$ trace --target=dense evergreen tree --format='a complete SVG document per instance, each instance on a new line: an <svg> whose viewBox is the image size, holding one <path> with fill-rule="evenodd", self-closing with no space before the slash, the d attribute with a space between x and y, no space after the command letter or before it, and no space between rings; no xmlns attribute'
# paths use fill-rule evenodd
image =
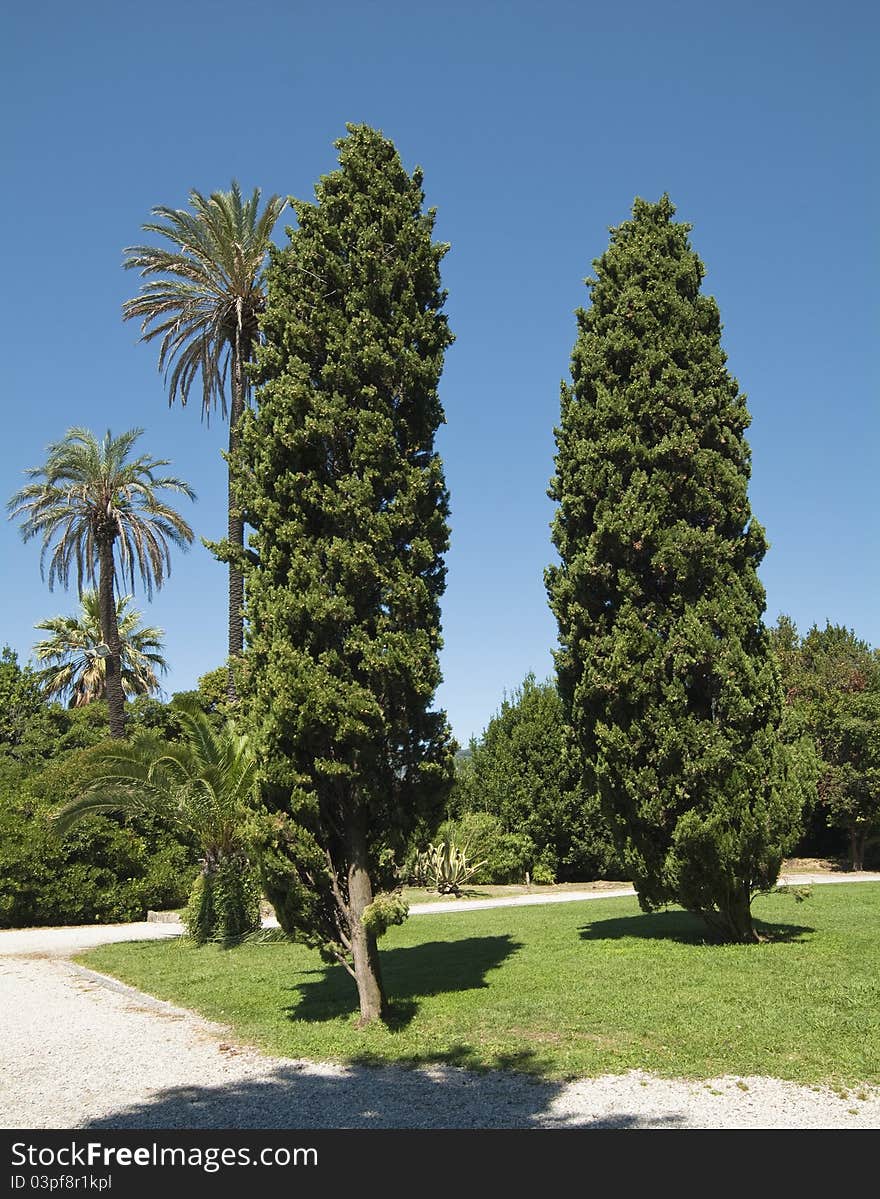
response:
<svg viewBox="0 0 880 1199"><path fill-rule="evenodd" d="M563 706L553 680L539 683L531 673L493 716L480 739L471 741L470 756L459 765L451 808L453 815L484 812L496 817L504 834L525 835L532 847L525 864L533 876L537 867L541 880L582 881L606 876L616 868L615 853L608 828L593 793L585 793L567 750ZM472 857L491 859L491 851L473 847ZM490 881L523 881L521 877Z"/></svg>
<svg viewBox="0 0 880 1199"><path fill-rule="evenodd" d="M644 910L679 901L732 939L755 939L750 897L775 883L781 861L797 834L803 794L797 756L779 737L782 695L762 616L766 598L756 572L767 546L763 530L752 517L747 495L750 455L744 435L749 419L744 396L726 369L717 303L699 292L704 266L689 245L687 225L673 221L674 207L665 195L656 205L636 199L631 219L612 230L610 247L596 263L589 311L580 311L570 387L563 386L556 469L550 494L559 504L552 535L562 561L546 572L550 602L558 621L560 646L556 656L561 696L580 751L586 786L597 792L626 858Z"/></svg>
<svg viewBox="0 0 880 1199"><path fill-rule="evenodd" d="M791 619L783 615L772 635L780 665L792 722L813 739L818 756L818 806L816 814L829 828L839 830L848 838L850 867L857 870L864 869L866 847L880 830L880 655L851 629L827 622L824 629L814 625L801 640Z"/></svg>
<svg viewBox="0 0 880 1199"><path fill-rule="evenodd" d="M246 590L250 678L247 706L263 777L266 810L261 829L264 885L285 931L318 946L328 959L342 962L356 980L363 1024L383 1014L384 1002L376 937L405 909L378 889L393 886L393 858L421 809L442 802L451 775L452 745L444 713L430 708L439 676L439 599L444 586L448 499L434 436L444 417L437 391L445 349L451 343L438 269L447 246L432 242L433 211L423 212L422 171L406 174L393 144L368 126L353 126L338 144L340 167L316 184L316 203L294 202L298 225L287 248L271 255L263 346L257 350L255 411L245 414L235 476L248 522L255 530Z"/></svg>

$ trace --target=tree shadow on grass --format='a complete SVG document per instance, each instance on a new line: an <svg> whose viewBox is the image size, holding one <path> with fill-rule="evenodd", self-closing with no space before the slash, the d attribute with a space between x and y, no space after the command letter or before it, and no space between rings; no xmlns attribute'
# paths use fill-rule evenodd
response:
<svg viewBox="0 0 880 1199"><path fill-rule="evenodd" d="M702 918L686 911L672 910L639 915L595 920L578 929L581 940L593 941L631 938L672 941L684 944L701 945L720 945L725 943L722 937L711 929ZM760 937L767 942L782 943L801 941L805 935L816 931L812 927L790 924L770 923L755 918L754 925Z"/></svg>
<svg viewBox="0 0 880 1199"><path fill-rule="evenodd" d="M380 956L382 975L389 1004L386 1026L393 1032L408 1026L418 1010L420 997L487 987L486 975L522 947L508 935L422 943L414 947L382 950ZM347 1016L356 1009L356 994L351 976L338 964L306 972L318 978L297 984L298 1000L285 1009L291 1020L321 1022Z"/></svg>
<svg viewBox="0 0 880 1199"><path fill-rule="evenodd" d="M463 1041L443 1047L400 1053L392 1067L388 1067L388 1059L381 1049L374 1051L368 1048L346 1055L345 1062L351 1066L374 1069L391 1068L413 1068L444 1071L453 1068L466 1071L475 1077L501 1072L518 1075L528 1084L542 1084L551 1072L552 1062L547 1055L541 1056L532 1049L526 1048L519 1050L487 1052L485 1047L475 1047ZM389 1023L385 1026L394 1031L393 1025Z"/></svg>

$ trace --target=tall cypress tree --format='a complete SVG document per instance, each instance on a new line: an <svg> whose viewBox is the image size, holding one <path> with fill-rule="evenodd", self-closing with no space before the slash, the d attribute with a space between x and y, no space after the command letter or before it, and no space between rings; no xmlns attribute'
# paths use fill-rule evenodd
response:
<svg viewBox="0 0 880 1199"><path fill-rule="evenodd" d="M579 311L570 387L563 385L556 467L549 495L559 503L552 532L562 563L547 570L548 593L559 626L558 681L588 786L597 792L623 852L644 911L677 901L735 940L756 939L750 906L753 893L771 886L798 830L803 794L796 756L780 740L781 690L762 617L766 598L756 570L768 547L763 530L752 517L747 492L751 456L743 434L750 421L744 397L726 368L717 304L699 291L705 268L688 243L689 225L673 221L674 207L666 195L656 205L637 199L630 219L611 231L611 245L594 266L590 309Z"/></svg>
<svg viewBox="0 0 880 1199"><path fill-rule="evenodd" d="M368 126L348 126L348 136L337 142L340 167L316 184L316 203L294 202L299 227L269 264L263 346L257 352L256 409L245 417L236 468L237 487L254 533L247 585L249 692L246 702L264 777L265 812L259 822L264 882L285 931L320 948L326 959L340 961L357 981L362 1024L382 1016L385 1007L376 937L406 912L392 894L394 858L419 815L442 804L452 776L452 742L444 713L431 707L439 681L440 599L445 584L448 496L434 438L444 416L437 391L445 350L451 342L438 268L448 246L432 241L434 210L423 211L422 172L406 173L393 143Z"/></svg>

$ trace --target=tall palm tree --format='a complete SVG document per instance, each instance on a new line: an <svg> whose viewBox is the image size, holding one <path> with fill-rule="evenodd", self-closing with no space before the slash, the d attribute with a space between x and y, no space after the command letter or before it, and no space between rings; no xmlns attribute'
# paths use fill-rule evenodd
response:
<svg viewBox="0 0 880 1199"><path fill-rule="evenodd" d="M121 673L122 650L116 612L117 561L121 578L128 578L133 593L137 571L149 597L162 585L170 570L170 544L186 549L193 539L192 529L177 512L158 498L157 491L167 490L196 499L188 483L171 476L157 476L156 471L170 463L144 454L131 459L132 448L144 430L132 429L115 438L109 430L100 442L90 430L72 427L61 441L49 445L46 463L25 472L33 481L16 493L8 503L10 519L21 519L23 540L42 536L41 571L44 575L48 555L48 583L51 591L57 579L66 587L75 570L78 591L82 595L84 582L97 583L101 631L106 652L106 684L111 736L121 738L125 732L124 694Z"/></svg>
<svg viewBox="0 0 880 1199"><path fill-rule="evenodd" d="M47 698L67 698L71 707L79 707L106 697L106 661L101 652L104 642L101 626L99 594L91 588L81 595L81 608L78 614L54 617L36 624L35 628L49 632L52 636L34 644L35 658L45 667L35 675ZM116 597L116 619L121 649L121 681L126 698L159 693L158 673L167 673L168 665L162 654L163 629L142 625L142 613L128 606L134 597L128 595Z"/></svg>
<svg viewBox="0 0 880 1199"><path fill-rule="evenodd" d="M55 815L57 829L62 834L86 814L102 811L157 814L173 822L196 838L203 854L202 871L194 889L187 915L188 930L199 940L235 937L259 927L259 888L246 849L246 818L255 801L257 765L245 739L228 726L218 733L194 697L177 697L172 703L180 715L184 738L179 742L166 742L151 730L138 730L130 740L118 746L97 747L88 757L84 791Z"/></svg>
<svg viewBox="0 0 880 1199"><path fill-rule="evenodd" d="M134 246L125 248L125 269L138 269L142 277L162 276L142 285L138 296L123 303L123 319L141 319L141 341L160 339L158 368L164 372L170 405L178 397L185 406L193 383L200 375L203 417L218 405L223 416L229 415L229 452L232 457L238 444L240 420L249 398L249 381L245 368L259 339L259 317L265 306L264 269L273 229L287 201L273 194L260 214L260 189L246 202L235 180L229 192L216 191L207 198L195 189L190 192L191 211L158 206L151 210L160 220L144 224L144 230L166 239L169 248ZM234 702L236 693L232 661L243 652L243 579L244 527L229 475L228 490L228 525L226 541L209 547L229 563L228 606L229 699ZM227 375L230 379L231 403L227 406L226 391Z"/></svg>

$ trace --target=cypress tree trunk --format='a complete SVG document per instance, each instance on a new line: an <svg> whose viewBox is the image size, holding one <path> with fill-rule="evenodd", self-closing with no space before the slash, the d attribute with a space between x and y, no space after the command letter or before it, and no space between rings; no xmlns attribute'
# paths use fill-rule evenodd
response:
<svg viewBox="0 0 880 1199"><path fill-rule="evenodd" d="M227 692L229 703L237 703L238 696L235 677L235 659L242 656L244 643L243 626L244 588L243 575L239 564L240 554L244 546L244 522L234 491L232 462L239 443L240 422L245 408L244 356L246 349L238 332L233 350L231 400L229 435L228 512L227 540L233 553L228 566L228 669Z"/></svg>
<svg viewBox="0 0 880 1199"><path fill-rule="evenodd" d="M382 983L378 947L375 936L363 926L361 916L374 898L368 867L367 846L362 816L352 816L348 831L348 883L351 945L355 976L358 992L360 1015L357 1027L363 1027L374 1020L383 1018L385 1011L385 997Z"/></svg>
<svg viewBox="0 0 880 1199"><path fill-rule="evenodd" d="M121 740L125 735L125 700L121 677L121 644L118 629L114 590L115 572L112 541L100 544L99 553L99 606L102 637L111 652L105 661L105 681L109 715L110 736Z"/></svg>
<svg viewBox="0 0 880 1199"><path fill-rule="evenodd" d="M719 906L722 928L728 940L746 943L761 941L754 927L751 909L751 895L748 887L739 887L726 902L720 901Z"/></svg>

